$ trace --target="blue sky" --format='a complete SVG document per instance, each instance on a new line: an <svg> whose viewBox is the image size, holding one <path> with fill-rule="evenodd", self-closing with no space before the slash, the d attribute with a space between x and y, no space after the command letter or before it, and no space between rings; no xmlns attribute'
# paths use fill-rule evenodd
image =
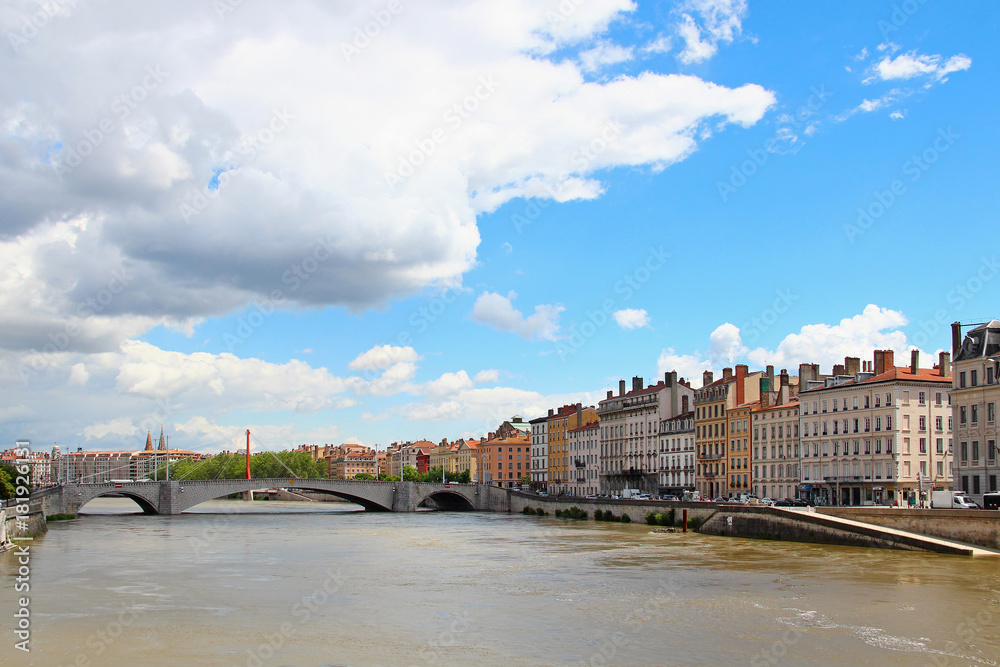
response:
<svg viewBox="0 0 1000 667"><path fill-rule="evenodd" d="M176 446L213 449L248 426L273 447L354 440L369 444L481 434L515 411L530 418L570 400L594 403L622 377L655 377L672 368L700 383L701 370L740 363L793 368L808 360L827 369L846 354L868 358L875 346L933 354L950 344L947 323L996 317L994 234L997 129L988 112L995 105L998 11L993 3L759 3L747 1L535 3L401 4L394 14L381 2L333 11L302 0L286 11L249 5L222 16L191 2L145 14L110 3L71 9L19 40L30 3L8 8L0 20L13 39L1 57L16 76L1 85L3 258L3 437L89 448L137 446L150 425L164 423ZM101 39L111 32L155 35L142 43ZM84 85L74 78L77 69L108 71ZM81 312L80 305L104 290L108 303ZM402 159L421 162L393 186ZM91 142L77 167L68 151ZM123 94L131 104L128 115L114 112Z"/></svg>

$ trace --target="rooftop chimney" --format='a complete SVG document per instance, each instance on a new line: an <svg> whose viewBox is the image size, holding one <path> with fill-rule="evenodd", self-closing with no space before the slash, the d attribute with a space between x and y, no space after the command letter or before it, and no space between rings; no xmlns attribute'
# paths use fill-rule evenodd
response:
<svg viewBox="0 0 1000 667"><path fill-rule="evenodd" d="M916 349L911 350L910 373L914 375L918 374L919 368L919 350L915 348Z"/></svg>
<svg viewBox="0 0 1000 667"><path fill-rule="evenodd" d="M608 389L606 398L610 400L613 396L613 391Z"/></svg>
<svg viewBox="0 0 1000 667"><path fill-rule="evenodd" d="M552 408L548 409L548 416L551 417L554 415L554 409L550 409Z"/></svg>
<svg viewBox="0 0 1000 667"><path fill-rule="evenodd" d="M643 378L639 376L634 376L632 379L632 391L638 391L642 390L644 386L643 383Z"/></svg>
<svg viewBox="0 0 1000 667"><path fill-rule="evenodd" d="M850 375L853 376L860 372L860 357L845 357L845 364L846 375Z"/></svg>
<svg viewBox="0 0 1000 667"><path fill-rule="evenodd" d="M939 353L939 364L938 364L940 375L943 377L949 377L951 374L951 354L943 351Z"/></svg>
<svg viewBox="0 0 1000 667"><path fill-rule="evenodd" d="M832 371L833 376L841 376L847 374L847 370L845 364L834 364Z"/></svg>
<svg viewBox="0 0 1000 667"><path fill-rule="evenodd" d="M962 346L963 339L961 331L961 323L957 321L952 323L952 356L956 357Z"/></svg>
<svg viewBox="0 0 1000 667"><path fill-rule="evenodd" d="M713 383L713 372L709 370L703 372L703 387L709 385Z"/></svg>
<svg viewBox="0 0 1000 667"><path fill-rule="evenodd" d="M689 410L689 398L686 394L681 396L682 404L681 415L686 414Z"/></svg>
<svg viewBox="0 0 1000 667"><path fill-rule="evenodd" d="M619 396L624 396L626 387L626 383L624 379L622 379L619 383Z"/></svg>
<svg viewBox="0 0 1000 667"><path fill-rule="evenodd" d="M790 380L789 375L786 369L782 369L780 373L780 386L790 386Z"/></svg>
<svg viewBox="0 0 1000 667"><path fill-rule="evenodd" d="M723 369L723 380L727 382L732 379L733 375L732 368L727 367Z"/></svg>
<svg viewBox="0 0 1000 667"><path fill-rule="evenodd" d="M745 382L748 372L748 365L741 364L736 366L736 371L735 375L736 381L736 386L737 396L736 394L737 405L742 405L745 401L746 389Z"/></svg>

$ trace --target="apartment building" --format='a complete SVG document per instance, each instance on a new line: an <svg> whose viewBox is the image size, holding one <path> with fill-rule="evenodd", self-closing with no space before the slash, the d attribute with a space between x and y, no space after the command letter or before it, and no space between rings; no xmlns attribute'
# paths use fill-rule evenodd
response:
<svg viewBox="0 0 1000 667"><path fill-rule="evenodd" d="M576 496L596 495L599 489L600 481L599 477L600 439L599 424L596 420L579 427L569 429L567 436L567 451L572 463L568 485L568 494Z"/></svg>
<svg viewBox="0 0 1000 667"><path fill-rule="evenodd" d="M875 350L874 361L861 363L857 358L850 358L829 377L807 383L799 393L801 455L800 460L802 484L808 485L811 498L822 503L839 505L894 504L915 506L925 503L931 490L946 490L952 487L951 459L952 441L948 395L951 384L949 353L941 353L938 364L931 369L919 367L919 351L912 350L909 367L896 367L892 350Z"/></svg>
<svg viewBox="0 0 1000 667"><path fill-rule="evenodd" d="M661 420L658 434L659 438L659 494L681 497L685 491L695 490L695 451L694 412L690 409L688 397L682 396L682 413L674 417Z"/></svg>
<svg viewBox="0 0 1000 667"><path fill-rule="evenodd" d="M782 369L777 392L771 391L770 378L763 378L759 400L751 411L752 493L759 498L786 499L801 497L799 493L810 493L810 486L800 487L799 459L800 455L799 427L799 403L797 397L791 397L795 388L790 386L788 373Z"/></svg>
<svg viewBox="0 0 1000 667"><path fill-rule="evenodd" d="M548 490L548 448L547 433L548 415L530 421L531 433L531 485L534 490Z"/></svg>
<svg viewBox="0 0 1000 667"><path fill-rule="evenodd" d="M578 403L574 405L565 405L556 410L550 409L547 417L546 436L548 450L547 459L549 483L548 481L548 493L569 493L576 473L568 448L568 431L598 420L597 411L591 406L585 407Z"/></svg>
<svg viewBox="0 0 1000 667"><path fill-rule="evenodd" d="M703 386L694 392L696 451L696 486L703 498L728 497L731 493L729 471L729 438L730 434L729 411L759 399L759 379L765 375L763 371L749 373L747 365L738 365L734 368L724 368L722 378L715 381L713 371L705 371L703 375Z"/></svg>
<svg viewBox="0 0 1000 667"><path fill-rule="evenodd" d="M684 409L683 400L685 396L691 404L695 392L683 378L678 379L676 372L667 372L663 380L645 387L642 377L632 377L632 390L627 392L625 379L620 381L618 395L609 390L605 399L599 402L597 412L600 418L601 450L600 492L608 494L619 494L623 489L634 488L653 495L659 492L660 464L659 450L660 442L660 427L664 420L680 415Z"/></svg>
<svg viewBox="0 0 1000 667"><path fill-rule="evenodd" d="M530 468L530 436L519 431L502 435L491 433L477 446L477 474L481 476L477 481L507 488L519 486L521 478L527 475Z"/></svg>
<svg viewBox="0 0 1000 667"><path fill-rule="evenodd" d="M963 338L961 332L962 325L958 322L952 324L952 344L954 359L952 371L951 410L957 447L953 461L953 478L955 486L981 504L983 493L997 491L1000 472L998 443L997 406L1000 401L1000 321L994 319L969 330Z"/></svg>
<svg viewBox="0 0 1000 667"><path fill-rule="evenodd" d="M752 421L752 412L755 408L759 408L759 401L755 401L736 406L727 412L729 427L729 435L727 456L728 464L728 496L737 497L751 493L752 485L751 464L752 466L750 428ZM767 377L761 379L761 383L766 383Z"/></svg>

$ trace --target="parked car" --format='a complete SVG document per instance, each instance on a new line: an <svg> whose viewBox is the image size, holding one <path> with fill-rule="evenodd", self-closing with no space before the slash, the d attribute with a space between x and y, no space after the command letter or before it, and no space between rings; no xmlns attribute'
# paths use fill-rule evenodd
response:
<svg viewBox="0 0 1000 667"><path fill-rule="evenodd" d="M804 499L800 499L796 498L791 500L792 505L798 507L809 507L810 503Z"/></svg>
<svg viewBox="0 0 1000 667"><path fill-rule="evenodd" d="M768 497L766 497L760 500L760 504L769 506L773 506L775 505L775 501Z"/></svg>
<svg viewBox="0 0 1000 667"><path fill-rule="evenodd" d="M595 495L591 494L586 496L586 499L595 499L598 497Z"/></svg>
<svg viewBox="0 0 1000 667"><path fill-rule="evenodd" d="M665 495L667 496L662 496L662 499L666 501L678 501L680 500L677 496L673 495Z"/></svg>

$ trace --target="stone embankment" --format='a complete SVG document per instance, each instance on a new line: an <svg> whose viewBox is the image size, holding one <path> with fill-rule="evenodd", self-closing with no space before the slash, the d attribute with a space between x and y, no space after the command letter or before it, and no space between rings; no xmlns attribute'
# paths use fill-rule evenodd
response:
<svg viewBox="0 0 1000 667"><path fill-rule="evenodd" d="M548 512L553 514L556 509L567 510L575 506L587 512L589 520L593 520L594 511L610 512L617 516L627 514L632 522L643 523L648 512L667 512L674 508L678 522L684 509L688 510L688 518L706 519L715 512L720 504L703 502L647 501L640 501L624 499L618 500L604 498L590 499L573 497L541 496L534 494L511 491L509 511L518 514L526 507L542 507Z"/></svg>
<svg viewBox="0 0 1000 667"><path fill-rule="evenodd" d="M922 551L961 555L1000 555L1000 551L957 541L809 511L767 507L753 507L733 505L723 505L699 528L699 532L713 535L852 546Z"/></svg>
<svg viewBox="0 0 1000 667"><path fill-rule="evenodd" d="M1000 511L990 510L959 510L909 509L878 507L824 507L817 509L817 513L941 538L974 544L993 549L1000 549Z"/></svg>

